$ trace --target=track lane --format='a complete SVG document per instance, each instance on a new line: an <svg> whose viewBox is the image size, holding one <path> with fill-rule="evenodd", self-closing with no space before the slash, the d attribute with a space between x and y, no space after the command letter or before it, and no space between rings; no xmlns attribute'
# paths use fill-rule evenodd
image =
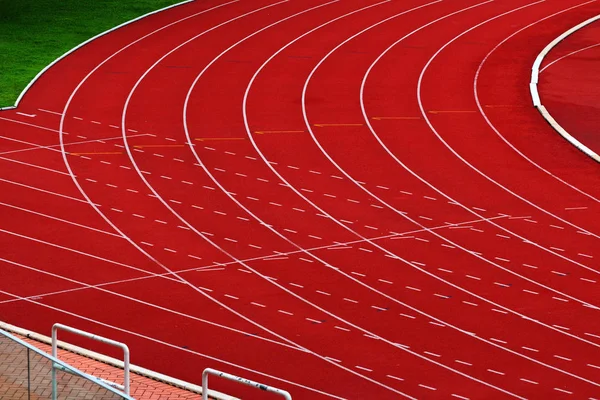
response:
<svg viewBox="0 0 600 400"><path fill-rule="evenodd" d="M174 342L146 335L135 330L129 330L121 326L111 325L105 322L87 317L68 310L63 310L51 304L46 304L33 299L17 303L19 307L12 307L10 312L32 312L42 315L49 325L58 320L71 325L80 326L87 330L101 331L112 337L119 335L132 344L130 348L133 354L138 354L136 359L158 371L165 367L162 358L162 351L166 348L177 353L179 361L186 365L197 363L198 358L210 360L211 365L230 370L243 375L256 374L261 380L270 379L277 381L279 386L291 388L302 395L320 398L331 398L344 399L338 396L273 375L262 371L263 364L258 371L243 364L238 364L220 357L212 356L201 350L192 349L189 341L176 336L176 332L169 326L158 336L163 338L172 337ZM192 381L197 378L197 371L192 369L185 369L180 373L185 379ZM215 384L217 388L222 387L232 392L240 392L239 387L228 385L219 386ZM19 296L2 290L3 295L19 299ZM256 395L256 391L248 391L248 398L252 398L252 394ZM72 343L79 343L76 337Z"/></svg>
<svg viewBox="0 0 600 400"><path fill-rule="evenodd" d="M369 227L365 225L366 226L361 226L361 230L365 230L362 232L369 232L373 230L377 232L379 231L379 229L388 231L387 230L391 228L391 224L390 226L386 226L384 230L383 228L371 229L374 227ZM348 206L347 211L348 215L351 216L352 214L360 209L360 207L353 208ZM298 231L299 232L305 232L309 225L305 224L303 224L305 225L300 227L303 228L295 231L296 233L292 232L288 232L294 235L296 235ZM162 191L167 192L173 188L175 187L172 185L162 185L161 188ZM310 242L313 240L317 240L317 243L323 240L323 238L317 239L313 238L309 236L310 240L306 239L304 239L308 245L315 242ZM325 237L326 241L330 241L330 240L335 243L335 238L338 237L334 235L326 238ZM222 222L220 222L215 219L215 222L211 222L210 225L218 225L216 226L222 225ZM333 207L337 204L340 204L336 202L332 201L331 205L328 204L327 208ZM224 234L225 236L227 234L226 230L223 230L223 239L220 240L224 240L223 244L225 244L226 240ZM323 296L324 295L318 293L314 293L310 295L316 298L319 296ZM350 198L346 199L341 199L354 204L351 200L357 200L353 198ZM233 156L237 156L239 155L241 157L243 153L238 153L237 149L235 153ZM265 213L269 213L270 211L269 207L265 207L264 211ZM303 210L305 211L297 211L292 208L293 211L299 213L303 213L307 211ZM244 158L249 157L254 157L254 156L247 154L243 156ZM241 251L241 250L234 247L234 249L236 253ZM330 246L326 248L321 251L332 251L328 249L330 248ZM268 203L272 207L280 207L280 206ZM285 212L281 212L280 214L282 218L285 216ZM338 177L333 177L333 175L332 174L331 179L338 180ZM180 191L176 193L178 193L182 195L186 192ZM157 181L160 181L160 179L165 179L161 177L157 177ZM245 217L238 216L234 218L238 219L239 217L243 218L247 218ZM318 235L322 235L323 237L323 233L319 232L318 231ZM369 257L365 257L365 261L369 260ZM127 182L129 180L125 179L124 178L123 182ZM362 250L358 249L355 251L360 252L364 250ZM441 223L443 221L434 221L437 223ZM241 219L239 220L241 221L248 222L248 221ZM287 228L285 228L291 230L289 231L294 231L293 229ZM121 168L121 167L126 164L121 164L123 165L117 167ZM317 217L322 218L322 216L316 215ZM220 267L219 266L217 261L216 267ZM165 140L169 138L167 135L165 138ZM265 179L267 178L258 177L257 178ZM158 157L153 154L151 155L154 157ZM206 150L215 152L213 151L215 150L210 150L206 149ZM173 156L173 160L175 160L175 156ZM307 180L306 182L308 183L311 181ZM385 247L389 246L386 243ZM315 171L311 169L311 171L318 172L316 171ZM296 208L301 209L298 207L293 207ZM261 269L265 268L265 267L261 267ZM208 190L213 190L211 189L205 189ZM255 200L252 200L248 199L248 200L253 201ZM353 253L356 254L361 254L359 253ZM251 160L253 159L249 158L247 158ZM218 172L222 172L220 171L215 171ZM325 193L328 194L332 194L330 193ZM321 283L319 282L314 282L317 283ZM228 151L230 150L226 150L224 151ZM314 172L310 172L311 174ZM243 190L247 190L249 189L245 189ZM174 202L174 204L178 204L176 203ZM175 206L173 207L177 207L179 206ZM417 211L418 213L418 209L416 209ZM243 253L245 250L241 252ZM327 281L327 277L325 280ZM232 151L229 152L233 153ZM394 235L393 232L392 235ZM346 240L346 238L343 239ZM102 158L104 157L99 157ZM106 160L101 160L104 161ZM257 160L252 160L255 161ZM180 161L175 161L178 162ZM231 174L234 175L236 174ZM313 174L316 175L318 174ZM310 189L313 190L315 189ZM338 192L333 192L336 193ZM171 199L174 200L176 199ZM114 211L117 212L119 211ZM303 214L298 214L301 215ZM177 228L180 229L182 228ZM317 235L312 235L315 236ZM304 241L303 244L304 246ZM278 256L277 254L276 257ZM291 264L294 265L296 264ZM298 276L301 277L303 276ZM328 303L323 303L326 304Z"/></svg>

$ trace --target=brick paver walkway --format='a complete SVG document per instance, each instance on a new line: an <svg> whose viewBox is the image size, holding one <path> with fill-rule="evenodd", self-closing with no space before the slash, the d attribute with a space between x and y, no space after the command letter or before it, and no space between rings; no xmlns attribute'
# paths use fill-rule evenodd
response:
<svg viewBox="0 0 600 400"><path fill-rule="evenodd" d="M50 361L24 348L16 345L11 341L0 339L0 400L39 399L51 399L51 366ZM187 391L132 373L131 378L131 396L139 400L166 400L201 399L200 395ZM58 372L58 387L61 399L73 399L116 400L117 396L74 375ZM59 350L59 359L85 373L114 382L123 384L123 370L64 350ZM14 335L49 354L51 353L51 346L30 339ZM31 395L29 398L27 387L31 388Z"/></svg>

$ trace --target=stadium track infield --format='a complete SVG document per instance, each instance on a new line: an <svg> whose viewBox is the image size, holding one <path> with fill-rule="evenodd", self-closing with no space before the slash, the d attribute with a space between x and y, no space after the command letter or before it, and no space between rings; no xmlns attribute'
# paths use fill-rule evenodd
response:
<svg viewBox="0 0 600 400"><path fill-rule="evenodd" d="M600 328L594 317L600 304L596 289L599 228L597 166L559 139L530 106L527 82L532 61L543 46L563 31L600 11L598 2L556 1L534 2L312 1L195 2L149 17L92 42L50 69L27 93L19 109L0 113L3 164L0 235L3 244L0 319L43 333L57 321L127 342L138 365L197 383L202 368L210 366L286 389L297 398L532 398L591 397L600 390ZM258 396L231 385L215 383L216 390Z"/></svg>
<svg viewBox="0 0 600 400"><path fill-rule="evenodd" d="M596 85L596 76L592 71L594 61L598 59L598 42L600 24L596 21L570 35L551 51L545 59L541 67L541 95L544 102L550 112L566 130L578 140L597 154L600 153L600 141L597 134L598 114L594 108L597 103L595 100L596 94L593 89Z"/></svg>

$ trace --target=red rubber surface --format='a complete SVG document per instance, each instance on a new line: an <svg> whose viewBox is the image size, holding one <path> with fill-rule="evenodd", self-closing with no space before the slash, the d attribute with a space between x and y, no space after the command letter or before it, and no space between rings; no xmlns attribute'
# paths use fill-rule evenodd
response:
<svg viewBox="0 0 600 400"><path fill-rule="evenodd" d="M296 398L591 398L600 392L599 250L599 167L561 139L532 108L528 92L529 69L540 50L557 35L600 11L598 3L557 0L530 3L520 0L478 3L466 0L426 3L422 1L242 1L229 3L201 0L149 17L99 39L58 63L27 93L19 109L1 113L0 240L0 320L47 334L56 321L126 342L132 348L132 363L199 384L202 369L209 366L288 390ZM210 387L249 398L261 398L265 395L213 379Z"/></svg>
<svg viewBox="0 0 600 400"><path fill-rule="evenodd" d="M550 52L542 66L543 70L540 82L540 93L547 108L558 122L572 135L578 140L596 153L600 153L600 135L597 130L600 123L599 96L597 88L600 83L596 68L600 51L600 22L595 22L569 36Z"/></svg>

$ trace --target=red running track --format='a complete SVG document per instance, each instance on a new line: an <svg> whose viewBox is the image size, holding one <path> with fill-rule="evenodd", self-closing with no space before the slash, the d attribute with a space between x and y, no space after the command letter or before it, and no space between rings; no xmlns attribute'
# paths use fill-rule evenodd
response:
<svg viewBox="0 0 600 400"><path fill-rule="evenodd" d="M480 2L468 1L232 1L196 1L146 18L90 43L52 67L30 90L17 110L0 113L1 213L0 319L46 334L53 322L61 322L127 342L135 363L197 384L203 367L213 367L288 390L297 398L592 398L600 393L599 251L600 227L598 166L559 138L530 105L528 82L531 65L541 49L560 33L600 12L599 3L568 0ZM261 395L215 380L215 388L254 399Z"/></svg>
<svg viewBox="0 0 600 400"><path fill-rule="evenodd" d="M595 22L569 36L550 52L542 66L542 71L540 85L540 93L553 117L573 136L596 153L600 153L600 135L598 131L600 120L600 113L598 109L598 88L600 84L598 76L595 72L600 52L600 23Z"/></svg>

